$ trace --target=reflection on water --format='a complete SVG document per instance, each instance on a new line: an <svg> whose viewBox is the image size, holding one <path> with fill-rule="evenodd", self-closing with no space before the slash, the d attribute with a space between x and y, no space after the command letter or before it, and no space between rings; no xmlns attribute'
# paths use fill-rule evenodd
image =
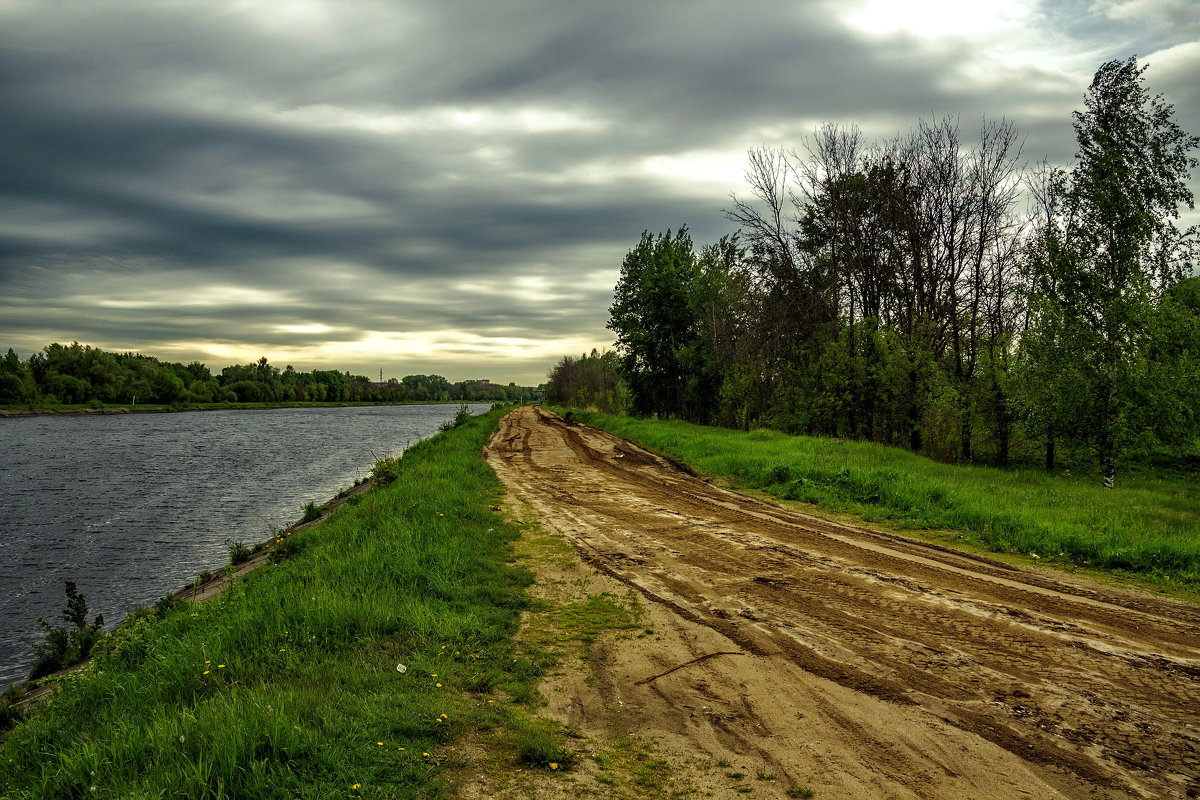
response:
<svg viewBox="0 0 1200 800"><path fill-rule="evenodd" d="M99 416L50 416L0 419L0 686L25 679L32 660L28 642L40 640L39 617L60 625L64 580L74 580L88 600L91 615L100 614L111 623L185 585L202 570L217 570L228 561L227 539L253 544L298 520L305 502L320 504L368 473L375 460L397 454L419 438L432 435L457 409L451 405L260 410ZM472 404L474 414L486 409L487 404Z"/></svg>

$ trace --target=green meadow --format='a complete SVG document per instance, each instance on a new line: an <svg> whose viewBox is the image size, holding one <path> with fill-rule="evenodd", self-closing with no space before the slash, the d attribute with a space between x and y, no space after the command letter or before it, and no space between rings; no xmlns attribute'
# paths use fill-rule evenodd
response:
<svg viewBox="0 0 1200 800"><path fill-rule="evenodd" d="M671 421L653 421L571 410L572 418L600 427L676 458L703 473L733 478L738 487L758 490L775 497L818 505L903 529L932 532L942 538L1002 553L1015 553L1063 566L1087 567L1145 580L1163 589L1200 592L1200 482L1196 476L1165 471L1126 472L1119 476L1118 488L1106 491L1093 476L1030 469L1012 470L940 463L902 449L870 443L788 435L768 430L746 432Z"/></svg>
<svg viewBox="0 0 1200 800"><path fill-rule="evenodd" d="M447 793L443 771L456 765L451 744L465 735L484 736L518 767L568 766L571 754L558 746L563 736L531 715L536 680L547 662L513 643L532 575L512 561L511 545L520 532L497 508L503 489L479 453L501 413L495 410L411 447L387 472L394 480L342 507L320 526L287 538L272 561L219 598L206 604L163 603L136 615L98 644L92 665L57 681L61 690L26 715L7 707L0 742L0 798L27 798L439 798Z"/></svg>

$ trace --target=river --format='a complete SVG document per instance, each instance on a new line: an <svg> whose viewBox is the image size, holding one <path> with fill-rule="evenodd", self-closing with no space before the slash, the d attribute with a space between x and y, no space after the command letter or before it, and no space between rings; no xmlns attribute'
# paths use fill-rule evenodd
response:
<svg viewBox="0 0 1200 800"><path fill-rule="evenodd" d="M84 416L39 416L0 419L0 688L24 680L33 661L30 643L42 639L38 618L61 625L65 580L73 580L88 601L90 618L102 613L109 629L129 612L182 588L203 570L218 570L229 561L228 541L254 544L300 519L305 502L320 504L367 475L376 459L400 454L408 445L431 435L457 411L455 405L413 405ZM489 404L470 404L473 414L486 410Z"/></svg>

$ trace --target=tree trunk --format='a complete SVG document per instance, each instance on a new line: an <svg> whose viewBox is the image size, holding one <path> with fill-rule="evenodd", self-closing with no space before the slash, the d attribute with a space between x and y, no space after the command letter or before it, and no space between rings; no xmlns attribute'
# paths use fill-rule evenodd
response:
<svg viewBox="0 0 1200 800"><path fill-rule="evenodd" d="M1049 472L1055 470L1056 445L1055 436L1053 429L1047 429L1047 435L1045 457L1045 470Z"/></svg>
<svg viewBox="0 0 1200 800"><path fill-rule="evenodd" d="M972 425L970 417L970 404L965 398L960 401L960 460L965 463L971 461L972 457Z"/></svg>

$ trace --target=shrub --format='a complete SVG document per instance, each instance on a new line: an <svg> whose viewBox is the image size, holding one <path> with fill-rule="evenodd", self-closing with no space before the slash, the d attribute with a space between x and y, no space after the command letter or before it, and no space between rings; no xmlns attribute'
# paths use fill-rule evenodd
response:
<svg viewBox="0 0 1200 800"><path fill-rule="evenodd" d="M88 610L86 600L78 591L74 581L65 581L67 602L61 616L64 620L75 627L69 629L51 625L42 618L37 621L46 633L43 642L34 645L35 662L30 675L31 680L46 676L63 668L85 660L102 634L103 616L98 614L92 623L87 622Z"/></svg>
<svg viewBox="0 0 1200 800"><path fill-rule="evenodd" d="M566 771L575 765L576 753L561 746L558 736L549 731L533 729L520 733L516 738L516 743L519 763L530 766Z"/></svg>
<svg viewBox="0 0 1200 800"><path fill-rule="evenodd" d="M371 481L377 486L385 486L395 481L400 477L401 469L401 459L397 457L387 457L377 462L373 467L371 473Z"/></svg>
<svg viewBox="0 0 1200 800"><path fill-rule="evenodd" d="M321 515L321 510L314 503L310 501L303 506L303 513L302 522L309 522L319 519Z"/></svg>
<svg viewBox="0 0 1200 800"><path fill-rule="evenodd" d="M444 422L439 426L439 430L444 431L450 430L459 426L465 423L471 419L472 415L468 405L463 404L458 407L453 418Z"/></svg>

